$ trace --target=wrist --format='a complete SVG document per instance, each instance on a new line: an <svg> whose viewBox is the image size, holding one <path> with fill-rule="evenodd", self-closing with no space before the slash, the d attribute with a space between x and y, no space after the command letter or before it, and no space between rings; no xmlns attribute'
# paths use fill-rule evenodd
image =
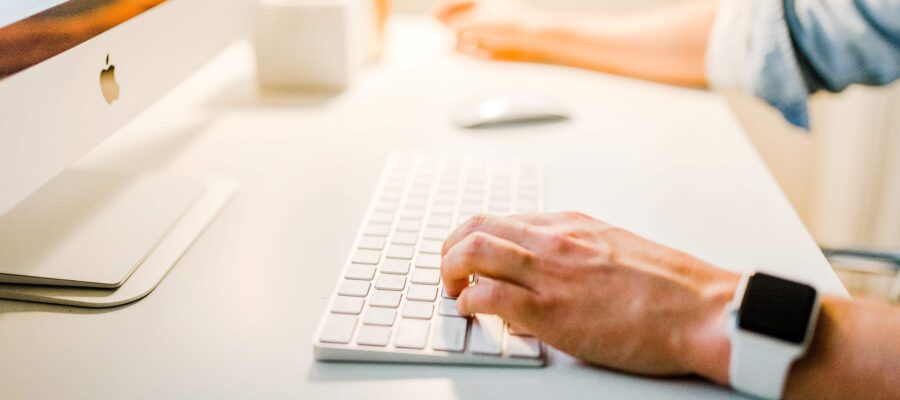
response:
<svg viewBox="0 0 900 400"><path fill-rule="evenodd" d="M614 18L606 15L595 15L583 16L564 13L550 13L534 21L530 28L535 46L545 62L607 72L621 72L629 57L623 57L624 52L631 47L634 34L632 19L623 17Z"/></svg>
<svg viewBox="0 0 900 400"><path fill-rule="evenodd" d="M729 385L729 363L731 348L727 330L727 318L725 312L728 304L732 301L740 276L736 274L729 273L718 280L708 284L702 290L701 294L703 306L698 308L698 317L696 321L686 332L686 347L684 364L687 370L722 385Z"/></svg>

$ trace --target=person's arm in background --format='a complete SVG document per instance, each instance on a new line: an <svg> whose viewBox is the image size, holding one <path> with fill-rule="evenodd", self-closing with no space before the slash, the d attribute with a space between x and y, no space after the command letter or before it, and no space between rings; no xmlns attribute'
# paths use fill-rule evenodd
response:
<svg viewBox="0 0 900 400"><path fill-rule="evenodd" d="M462 314L495 314L562 351L593 364L646 375L674 375L697 374L723 385L728 385L730 349L724 313L726 305L733 297L739 276L683 253L652 242L632 233L577 213L474 217L458 229L443 243L441 275L449 295L458 295L458 308ZM808 354L792 365L784 397L788 399L900 399L900 308L872 302L845 299L826 295ZM469 287L469 274L479 274L476 285Z"/></svg>
<svg viewBox="0 0 900 400"><path fill-rule="evenodd" d="M718 89L734 89L753 94L779 109L787 120L797 126L808 128L807 96L820 90L838 92L855 83L869 85L887 85L900 77L900 0L722 0L716 23L711 35L707 61L707 73L711 86Z"/></svg>
<svg viewBox="0 0 900 400"><path fill-rule="evenodd" d="M449 0L439 6L435 15L458 35L458 50L474 55L499 60L545 62L620 74L643 79L686 85L702 85L706 83L704 63L709 33L712 29L718 0L694 0L657 8L647 12L618 15L565 13L538 9L516 0Z"/></svg>
<svg viewBox="0 0 900 400"><path fill-rule="evenodd" d="M797 126L808 128L807 96L819 90L840 91L852 84L886 85L900 78L900 0L689 0L642 12L621 16L603 14L579 15L538 10L513 0L450 0L438 9L437 16L458 34L460 50L495 59L536 61L568 65L676 84L707 84L718 89L735 89L757 96L780 110L787 120Z"/></svg>

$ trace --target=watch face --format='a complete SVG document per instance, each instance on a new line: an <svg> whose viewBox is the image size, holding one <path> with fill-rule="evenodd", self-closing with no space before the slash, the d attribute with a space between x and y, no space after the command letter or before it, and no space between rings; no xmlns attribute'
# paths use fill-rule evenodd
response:
<svg viewBox="0 0 900 400"><path fill-rule="evenodd" d="M797 344L801 344L804 340L816 298L816 290L810 286L779 278L761 273L757 273L749 278L738 315L738 326L742 329L772 337Z"/></svg>

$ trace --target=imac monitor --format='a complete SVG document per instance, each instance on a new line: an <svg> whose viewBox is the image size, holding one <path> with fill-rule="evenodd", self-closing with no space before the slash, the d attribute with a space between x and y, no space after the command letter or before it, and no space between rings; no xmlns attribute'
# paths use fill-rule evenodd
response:
<svg viewBox="0 0 900 400"><path fill-rule="evenodd" d="M247 0L0 0L0 152L0 216L7 212L125 124L229 43L245 34L253 4Z"/></svg>

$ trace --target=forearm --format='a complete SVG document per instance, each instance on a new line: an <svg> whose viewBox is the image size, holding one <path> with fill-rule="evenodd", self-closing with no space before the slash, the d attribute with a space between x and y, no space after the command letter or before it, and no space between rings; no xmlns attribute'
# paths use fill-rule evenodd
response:
<svg viewBox="0 0 900 400"><path fill-rule="evenodd" d="M900 398L900 385L896 384L900 376L900 310L887 305L863 301L853 301L829 297L825 299L816 332L808 354L794 365L789 376L785 399L813 398L830 399L864 398L869 399Z"/></svg>
<svg viewBox="0 0 900 400"><path fill-rule="evenodd" d="M900 310L890 306L869 302L848 300L827 296L824 300L813 339L807 354L795 363L790 372L784 398L795 399L900 398L900 385L895 384L900 374ZM709 316L706 324L695 331L689 346L696 350L687 362L691 370L722 385L728 384L730 346L726 335L724 313ZM724 310L725 305L720 297L710 299L717 302L719 310Z"/></svg>
<svg viewBox="0 0 900 400"><path fill-rule="evenodd" d="M718 0L692 0L641 13L616 17L608 15L578 15L559 13L548 13L537 27L536 35L540 43L545 61L669 83L692 85L702 85L706 83L704 63L708 39L715 17Z"/></svg>

